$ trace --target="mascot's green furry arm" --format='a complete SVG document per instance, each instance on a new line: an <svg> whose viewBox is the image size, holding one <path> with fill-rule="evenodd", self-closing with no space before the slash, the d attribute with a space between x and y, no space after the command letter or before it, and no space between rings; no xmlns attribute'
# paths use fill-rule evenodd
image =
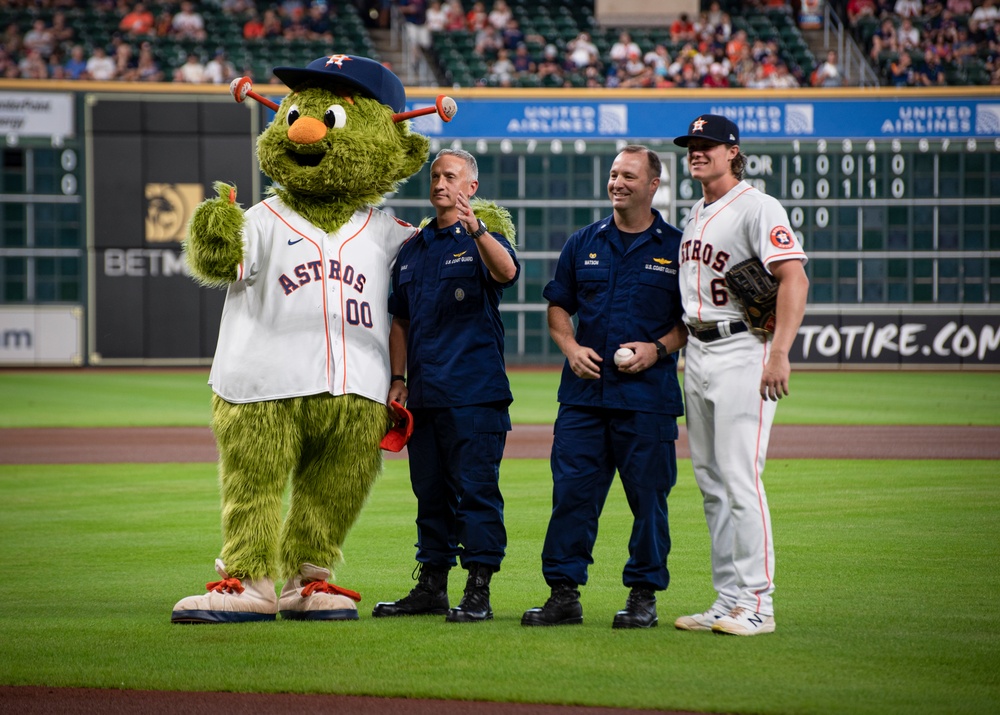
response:
<svg viewBox="0 0 1000 715"><path fill-rule="evenodd" d="M382 467L381 441L390 421L385 403L389 384L387 303L392 265L400 247L417 229L375 208L389 192L418 171L427 160L429 141L396 117L405 107L405 92L398 78L377 62L362 57L333 55L315 60L305 68L279 67L273 71L291 90L256 143L260 167L275 183L265 200L243 211L236 201L236 188L217 182L218 197L204 201L193 214L184 251L197 281L228 289L210 381L213 390L212 427L218 443L223 545L215 566L221 580L209 583L207 593L182 599L172 610L173 623L211 623L274 620L277 614L297 620L354 620L359 594L332 583L333 569L342 561L341 544L357 518ZM282 500L290 482L292 492L287 516L282 523ZM275 592L275 578L286 579L279 597Z"/></svg>
<svg viewBox="0 0 1000 715"><path fill-rule="evenodd" d="M189 225L189 237L184 246L188 263L194 276L203 284L214 287L226 287L236 279L237 269L243 258L242 234L244 223L244 212L235 201L237 188L222 182L215 182L214 187L218 194L218 198L206 200L198 206Z"/></svg>
<svg viewBox="0 0 1000 715"><path fill-rule="evenodd" d="M512 247L516 247L516 230L511 215L507 209L490 200L473 197L470 202L470 207L477 218L483 221L489 232L502 234L508 240ZM421 224L421 228L431 221L429 216Z"/></svg>

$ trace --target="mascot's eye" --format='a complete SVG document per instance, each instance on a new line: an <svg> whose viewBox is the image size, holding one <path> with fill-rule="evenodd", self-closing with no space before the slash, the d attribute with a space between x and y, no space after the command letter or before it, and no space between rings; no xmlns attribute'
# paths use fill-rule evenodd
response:
<svg viewBox="0 0 1000 715"><path fill-rule="evenodd" d="M287 116L287 124L291 125L299 118L300 114L297 105L293 105L289 110Z"/></svg>
<svg viewBox="0 0 1000 715"><path fill-rule="evenodd" d="M324 115L324 121L327 127L332 128L340 128L346 126L346 113L343 107L335 104L330 106L326 111Z"/></svg>

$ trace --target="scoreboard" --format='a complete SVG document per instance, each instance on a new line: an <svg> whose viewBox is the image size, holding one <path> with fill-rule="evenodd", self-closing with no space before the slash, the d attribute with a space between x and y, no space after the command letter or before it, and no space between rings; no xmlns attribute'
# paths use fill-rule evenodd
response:
<svg viewBox="0 0 1000 715"><path fill-rule="evenodd" d="M989 303L1000 295L1000 139L990 141L937 139L797 140L789 142L748 142L741 147L747 156L745 179L780 200L811 257L821 263L813 275L812 303L928 302ZM691 206L700 196L700 187L690 177L682 154L674 192L680 225Z"/></svg>
<svg viewBox="0 0 1000 715"><path fill-rule="evenodd" d="M932 303L988 304L1000 299L1000 139L991 140L838 140L748 141L740 146L747 157L745 180L780 200L811 259L811 304ZM574 229L607 213L606 180L614 156L628 141L523 141L478 139L474 141L435 142L434 149L458 145L475 153L480 162L480 193L508 207L527 211L521 229L523 249L541 257L558 249ZM660 154L665 167L655 205L674 224L683 227L691 207L701 197L701 186L689 176L685 152L668 140L644 142ZM427 213L426 172L420 172L389 204L416 222Z"/></svg>
<svg viewBox="0 0 1000 715"><path fill-rule="evenodd" d="M781 200L798 219L796 229L805 226L823 229L830 225L830 209L840 206L875 207L925 204L929 201L953 200L984 201L995 195L1000 187L1000 137L988 143L972 139L956 142L947 139L907 142L900 140L798 140L784 143L746 144L742 147L747 155L746 179L758 188ZM700 190L689 177L684 160L684 178L679 182L677 196L680 201L692 200ZM811 213L805 207L815 208Z"/></svg>
<svg viewBox="0 0 1000 715"><path fill-rule="evenodd" d="M781 201L810 258L807 269L811 281L808 314L796 347L798 363L888 365L1000 365L1000 168L1000 138L988 139L840 139L746 140L740 144L746 160L745 180ZM542 290L552 274L559 251L571 232L610 213L606 190L607 176L616 153L631 140L525 140L476 138L432 141L432 153L447 146L473 151L480 165L480 195L510 208L517 227L522 274L513 294L505 296L509 359L531 362L562 358L548 342ZM663 138L641 141L659 154L665 166L654 205L670 222L682 227L702 190L690 176L684 150ZM429 215L427 171L420 172L388 201L389 208L415 224Z"/></svg>

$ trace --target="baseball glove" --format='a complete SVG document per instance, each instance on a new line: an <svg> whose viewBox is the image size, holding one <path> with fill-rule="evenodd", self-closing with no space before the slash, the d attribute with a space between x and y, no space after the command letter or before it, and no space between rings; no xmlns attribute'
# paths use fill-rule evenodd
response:
<svg viewBox="0 0 1000 715"><path fill-rule="evenodd" d="M772 335L775 327L778 284L759 259L755 257L741 262L727 272L725 278L728 289L739 301L747 323L751 331L759 335L768 336Z"/></svg>

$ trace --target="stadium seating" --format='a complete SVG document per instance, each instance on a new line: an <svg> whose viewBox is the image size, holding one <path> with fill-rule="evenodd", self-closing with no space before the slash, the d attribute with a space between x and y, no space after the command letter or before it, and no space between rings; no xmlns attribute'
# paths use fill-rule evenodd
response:
<svg viewBox="0 0 1000 715"><path fill-rule="evenodd" d="M595 21L592 0L553 0L544 4L533 0L514 0L508 3L524 34L529 37L540 36L564 53L570 41L586 30L599 51L603 62L608 63L608 53L624 28L628 29L633 39L644 52L652 50L657 44L663 44L673 58L684 44L671 42L668 24L661 27L598 27ZM806 76L816 67L817 62L787 9L771 8L765 12L744 16L734 1L731 15L733 30L742 29L746 31L751 42L758 39L777 41L781 58L796 75ZM439 75L449 84L465 86L496 83L489 78L489 63L494 57L477 55L474 50L475 38L469 31L434 33L432 59L438 66ZM536 59L541 57L544 44L536 40L528 40L528 50ZM520 77L515 79L516 86L540 86L536 77ZM582 73L570 73L568 77L570 86L583 86L585 82ZM463 0L467 11L475 0ZM553 86L543 79L541 86Z"/></svg>
<svg viewBox="0 0 1000 715"><path fill-rule="evenodd" d="M327 0L336 15L334 42L278 39L245 40L242 33L247 16L226 14L215 1L195 3L209 30L209 38L202 42L150 36L156 58L168 79L192 51L205 62L220 50L225 51L238 72L251 75L258 81L268 81L273 67L282 64L302 64L333 50L381 59L359 14L355 0ZM596 26L593 0L507 0L526 37L529 54L540 60L546 43L555 45L563 57L569 43L583 31L588 32L600 53L605 71L610 63L609 50L626 28L645 53L662 43L673 58L683 46L671 41L668 26L624 28ZM780 57L796 77L808 77L818 64L788 7L765 6L762 10L747 12L742 0L720 0L721 8L730 14L733 31L745 30L750 40L775 41ZM490 78L489 66L494 56L475 53L475 34L465 31L435 33L428 55L438 80L449 85L466 86L498 84L497 78ZM76 33L75 41L85 47L88 55L95 45L109 46L118 31L119 13L96 10L89 1L79 0L76 6L62 10ZM977 55L943 65L948 84L989 85L991 80L989 48L981 45ZM0 27L15 23L23 36L37 17L49 22L56 9L43 5L0 3ZM514 85L522 87L584 86L587 81L581 72L568 72L564 78L525 76L514 77ZM861 19L852 31L859 46L867 53L880 23L874 16ZM895 53L885 52L870 61L884 82L888 82L887 69ZM922 52L912 51L913 67L918 71L923 65ZM279 3L257 1L258 12L277 7ZM157 3L148 5L155 15L161 11ZM956 16L958 25L967 24L968 17ZM461 0L467 11L475 0ZM484 0L488 10L492 1ZM702 0L703 9L710 0ZM922 25L920 17L913 24Z"/></svg>
<svg viewBox="0 0 1000 715"><path fill-rule="evenodd" d="M205 41L179 40L168 37L142 37L153 43L155 55L167 78L184 62L189 52L195 52L205 62L222 49L239 72L249 74L259 81L269 79L272 67L282 64L303 64L334 50L348 54L360 54L378 60L379 56L352 0L329 0L329 5L336 13L334 47L325 41L281 40L244 40L243 27L249 16L227 14L213 3L197 3L196 9L203 17L209 36ZM83 2L81 6L63 10L76 34L75 42L85 46L88 56L93 46L108 46L116 34L121 17L116 13L101 13ZM0 7L0 28L16 23L24 34L37 17L50 23L54 8L9 8L3 3ZM259 12L276 5L269 2L257 2ZM150 8L155 14L160 10L151 3Z"/></svg>

